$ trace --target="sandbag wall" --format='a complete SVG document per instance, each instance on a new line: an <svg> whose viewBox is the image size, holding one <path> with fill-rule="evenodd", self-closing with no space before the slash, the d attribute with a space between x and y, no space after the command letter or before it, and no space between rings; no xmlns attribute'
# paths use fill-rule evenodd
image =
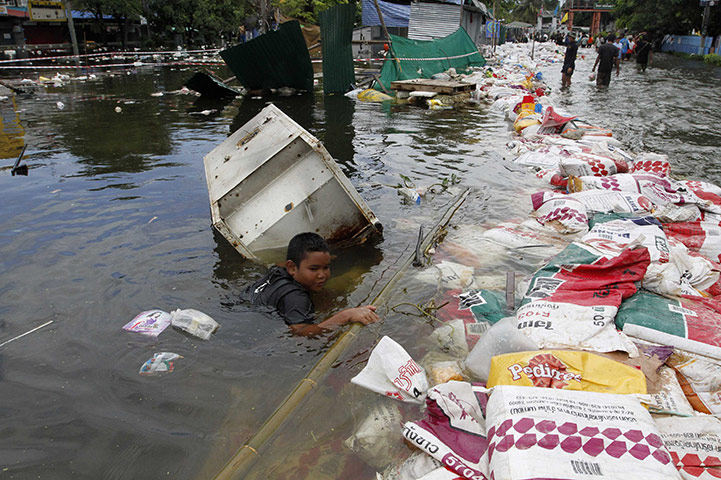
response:
<svg viewBox="0 0 721 480"><path fill-rule="evenodd" d="M500 62L468 77L494 110L504 115L515 128L508 145L516 163L538 177L547 187L529 194L530 215L485 229L457 228L437 250L433 265L418 276L441 285L443 299L450 302L435 313L443 325L430 336L437 349L418 362L388 336L375 347L367 365L352 382L388 397L376 417L393 418L403 429L386 426L367 445L353 436L346 444L378 469L378 477L387 480L433 479L628 478L721 478L721 365L721 187L702 181L674 179L668 157L656 153L628 151L605 126L586 124L551 104L538 66L563 60L555 45L536 44L535 61L530 59L530 46L509 44L498 47ZM504 289L474 276L474 268L492 248L523 248L541 267L520 283L517 303L509 307ZM381 438L389 444L404 438L413 451L369 448ZM419 405L414 413L402 415L392 402Z"/></svg>

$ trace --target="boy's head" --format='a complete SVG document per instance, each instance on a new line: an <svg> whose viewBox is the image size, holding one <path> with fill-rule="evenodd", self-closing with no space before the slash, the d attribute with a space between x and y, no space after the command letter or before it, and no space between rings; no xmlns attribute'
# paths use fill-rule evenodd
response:
<svg viewBox="0 0 721 480"><path fill-rule="evenodd" d="M320 235L310 232L295 235L289 243L287 252L286 269L291 276L306 289L315 292L322 290L325 283L330 276L330 256L328 244Z"/></svg>

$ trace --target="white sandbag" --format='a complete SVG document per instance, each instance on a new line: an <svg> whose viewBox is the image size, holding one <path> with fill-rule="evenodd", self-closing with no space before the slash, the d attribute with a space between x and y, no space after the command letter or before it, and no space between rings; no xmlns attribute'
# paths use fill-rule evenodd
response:
<svg viewBox="0 0 721 480"><path fill-rule="evenodd" d="M649 404L657 411L668 414L676 414L686 416L695 416L694 409L688 401L678 380L675 372L671 367L662 366L658 371L658 383L660 387L658 392L649 395L653 400L653 404Z"/></svg>
<svg viewBox="0 0 721 480"><path fill-rule="evenodd" d="M480 405L470 383L452 381L432 388L428 393L426 418L415 422L407 422L403 428L403 435L408 442L442 462L447 467L463 477L470 479L481 479L487 472L487 460L485 454L485 423Z"/></svg>
<svg viewBox="0 0 721 480"><path fill-rule="evenodd" d="M352 383L403 402L419 404L423 403L428 385L428 381L424 370L410 356L401 346L389 337L384 336L372 351L367 363L361 372L351 379Z"/></svg>
<svg viewBox="0 0 721 480"><path fill-rule="evenodd" d="M634 396L519 386L496 386L491 393L486 410L489 472L491 478L509 480L547 479L586 480L597 478L640 480L680 480L679 475L649 413Z"/></svg>
<svg viewBox="0 0 721 480"><path fill-rule="evenodd" d="M556 295L556 301L538 300L522 305L517 311L516 328L524 334L541 349L554 348L565 348L601 352L624 351L633 357L638 356L638 350L627 336L616 330L614 320L618 308L612 305L587 305L587 299L573 292L565 297ZM572 298L577 296L579 300Z"/></svg>
<svg viewBox="0 0 721 480"><path fill-rule="evenodd" d="M691 418L675 417L656 418L656 425L663 441L670 453L672 459L684 480L713 480L721 477L721 421L717 418L709 416L700 416Z"/></svg>

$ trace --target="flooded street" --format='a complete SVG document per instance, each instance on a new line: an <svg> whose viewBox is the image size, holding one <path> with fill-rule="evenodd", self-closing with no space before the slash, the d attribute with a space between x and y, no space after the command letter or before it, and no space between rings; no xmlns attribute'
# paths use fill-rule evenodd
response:
<svg viewBox="0 0 721 480"><path fill-rule="evenodd" d="M239 300L242 289L265 271L263 266L244 261L226 240L212 229L202 157L271 101L323 143L385 227L383 238L362 246L334 252L333 277L315 304L321 314L370 302L414 248L420 224L429 229L461 190L469 186L472 192L452 224L494 225L507 219L526 219L531 209L530 195L544 185L524 168L507 161L511 124L487 105L445 110L357 102L342 96L311 95L234 100L226 105L175 93L192 74L192 69L149 68L0 99L0 145L2 202L0 206L0 345L42 324L47 326L0 347L0 478L80 479L211 478L274 411L334 340L291 337L282 321L250 310ZM581 48L571 89L560 90L560 62L539 69L552 89L552 102L589 123L610 128L629 151L668 154L674 175L721 184L718 80L721 68L658 53L645 74L628 62L607 90L600 90L588 79L596 54ZM423 304L436 295L436 287L415 280L418 271L411 269L380 312L383 322L366 328L315 394L279 432L249 478L373 478L374 470L342 447L362 412L378 396L347 384L364 363L376 338L389 334L414 356L433 329L426 319L401 313L413 309L391 307L406 303ZM211 315L222 327L206 342L170 329L153 339L121 330L141 310L193 308ZM447 191L428 195L419 206L404 204L392 185L400 183L402 174L425 186L456 176L461 182ZM507 270L530 275L537 267L537 259L489 255L478 275L504 280ZM180 353L173 372L162 376L139 376L138 369L154 352ZM29 176L10 176L10 169L25 143ZM302 468L322 457L327 464L312 472Z"/></svg>

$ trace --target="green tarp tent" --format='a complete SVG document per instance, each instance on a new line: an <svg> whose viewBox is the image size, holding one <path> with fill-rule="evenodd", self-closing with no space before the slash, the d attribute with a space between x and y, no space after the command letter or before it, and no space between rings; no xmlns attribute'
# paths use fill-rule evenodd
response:
<svg viewBox="0 0 721 480"><path fill-rule="evenodd" d="M391 56L386 59L381 71L380 82L389 90L392 81L420 78L428 78L437 73L443 72L452 67L461 72L472 66L483 67L486 62L469 36L464 29L459 27L454 33L446 37L430 41L413 40L398 36L390 35L392 43Z"/></svg>

